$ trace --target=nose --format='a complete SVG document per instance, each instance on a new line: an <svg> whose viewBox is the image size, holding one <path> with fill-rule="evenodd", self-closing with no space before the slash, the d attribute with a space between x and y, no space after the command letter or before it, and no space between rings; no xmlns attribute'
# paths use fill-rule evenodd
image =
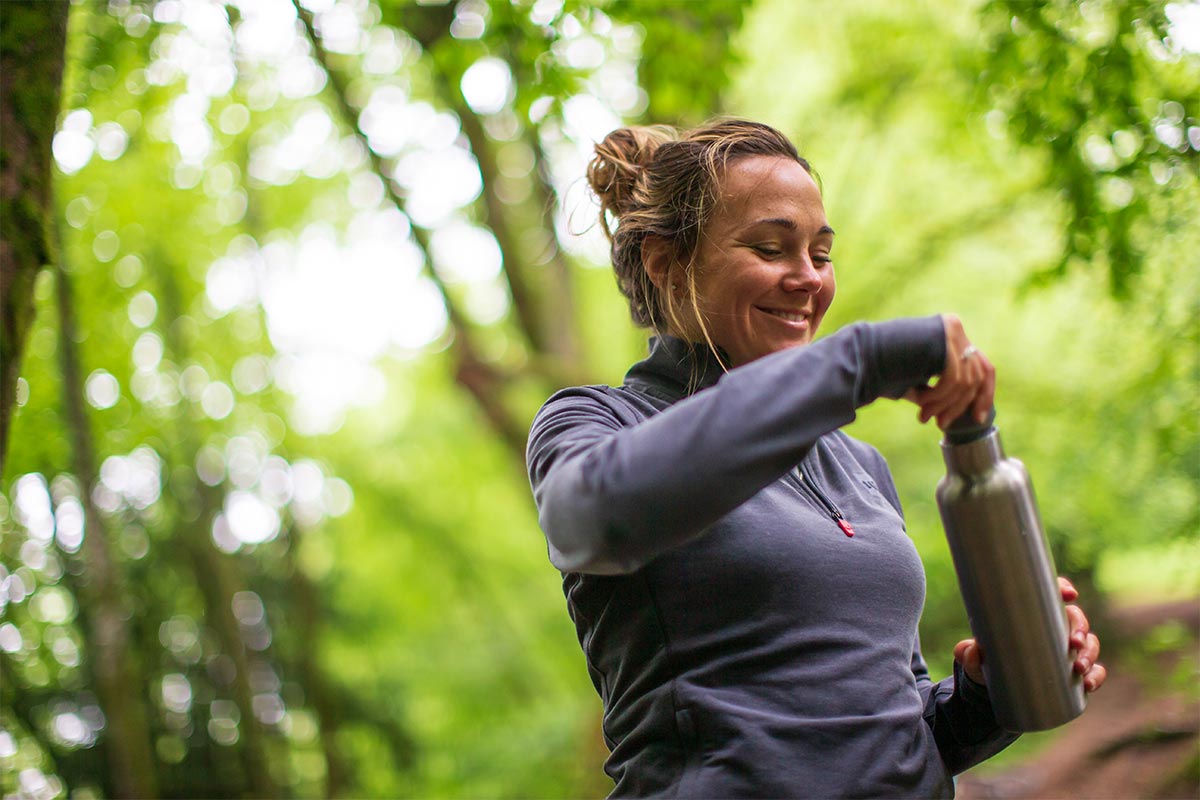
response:
<svg viewBox="0 0 1200 800"><path fill-rule="evenodd" d="M788 271L783 276L781 284L784 291L814 293L821 289L823 281L812 260L808 253L788 262Z"/></svg>

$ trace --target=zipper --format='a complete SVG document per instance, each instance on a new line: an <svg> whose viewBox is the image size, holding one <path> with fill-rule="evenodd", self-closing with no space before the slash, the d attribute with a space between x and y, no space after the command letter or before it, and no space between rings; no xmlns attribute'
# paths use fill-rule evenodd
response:
<svg viewBox="0 0 1200 800"><path fill-rule="evenodd" d="M802 470L797 466L796 472L801 484L807 487L829 514L831 518L847 537L853 537L855 533L853 527L840 511L817 486L814 482L806 478Z"/></svg>

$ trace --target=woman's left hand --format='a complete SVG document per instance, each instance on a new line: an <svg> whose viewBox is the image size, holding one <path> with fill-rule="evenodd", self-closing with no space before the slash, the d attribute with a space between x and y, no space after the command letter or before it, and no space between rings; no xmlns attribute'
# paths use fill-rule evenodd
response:
<svg viewBox="0 0 1200 800"><path fill-rule="evenodd" d="M1083 676L1083 684L1086 692L1094 692L1104 683L1107 673L1105 667L1097 662L1100 649L1099 639L1090 629L1088 621L1081 608L1073 603L1078 597L1078 592L1068 579L1059 576L1058 581L1063 601L1067 603L1066 609L1069 625L1069 650L1075 653L1074 670ZM982 668L984 655L978 643L972 638L958 642L954 649L954 658L962 667L967 676L977 683L987 684Z"/></svg>

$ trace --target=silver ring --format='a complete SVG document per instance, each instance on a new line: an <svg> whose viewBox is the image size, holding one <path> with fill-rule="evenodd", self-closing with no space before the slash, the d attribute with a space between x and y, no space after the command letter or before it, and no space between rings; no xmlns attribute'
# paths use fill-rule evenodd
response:
<svg viewBox="0 0 1200 800"><path fill-rule="evenodd" d="M965 361L976 355L979 351L977 347L973 345L968 345L961 354L960 360Z"/></svg>

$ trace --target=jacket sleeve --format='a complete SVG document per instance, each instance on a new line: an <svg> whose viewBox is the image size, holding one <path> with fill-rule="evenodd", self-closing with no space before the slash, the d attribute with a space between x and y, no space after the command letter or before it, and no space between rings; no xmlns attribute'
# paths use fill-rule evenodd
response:
<svg viewBox="0 0 1200 800"><path fill-rule="evenodd" d="M1020 735L1003 729L996 721L986 686L980 685L968 677L959 664L955 662L953 675L935 684L931 680L921 653L919 640L914 643L913 670L924 705L923 718L932 731L939 754L948 771L956 775L995 755L1017 739Z"/></svg>
<svg viewBox="0 0 1200 800"><path fill-rule="evenodd" d="M619 575L638 569L659 554L688 541L794 466L819 437L853 421L856 410L881 396L896 397L941 371L945 357L944 330L940 316L853 325L813 344L778 352L726 373L716 385L679 402L659 414L630 426L612 402L579 390L560 393L547 401L533 422L527 452L529 475L542 529L547 536L551 562L561 571Z"/></svg>

